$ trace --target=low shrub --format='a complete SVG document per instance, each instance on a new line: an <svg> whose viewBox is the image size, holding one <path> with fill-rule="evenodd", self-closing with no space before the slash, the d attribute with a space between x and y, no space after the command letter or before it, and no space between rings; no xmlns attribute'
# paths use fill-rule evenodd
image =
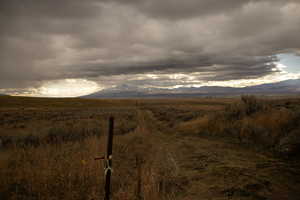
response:
<svg viewBox="0 0 300 200"><path fill-rule="evenodd" d="M244 111L246 115L250 115L257 112L261 111L265 109L265 105L264 101L260 100L255 96L251 95L245 95L241 96L241 101L243 102L244 106Z"/></svg>
<svg viewBox="0 0 300 200"><path fill-rule="evenodd" d="M209 114L209 115L203 119L209 119L205 122L206 126L201 125L201 121L188 123L182 125L182 129L187 129L192 126L193 131L202 134L207 134L220 137L228 137L241 143L270 150L276 152L288 151L291 156L296 154L292 152L297 152L300 145L296 142L291 142L291 140L298 141L297 139L299 134L297 131L299 129L300 119L300 111L293 109L289 109L284 106L275 106L269 101L259 99L254 96L242 96L240 101L227 106L223 112L217 112ZM287 139L289 138L295 138L293 139Z"/></svg>

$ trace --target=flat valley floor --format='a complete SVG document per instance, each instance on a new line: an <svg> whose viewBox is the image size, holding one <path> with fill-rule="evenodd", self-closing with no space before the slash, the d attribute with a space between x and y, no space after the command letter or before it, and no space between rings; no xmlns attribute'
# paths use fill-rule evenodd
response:
<svg viewBox="0 0 300 200"><path fill-rule="evenodd" d="M219 200L237 199L262 200L300 200L300 164L299 159L292 148L296 147L299 134L300 110L300 98L260 99L252 97L244 101L239 98L162 99L103 100L81 99L57 99L14 97L0 97L0 199L103 199L104 172L102 162L93 159L105 153L108 116L115 116L115 132L113 152L113 173L112 190L113 199L179 199L192 200L196 199ZM285 152L282 148L289 148L289 152Z"/></svg>

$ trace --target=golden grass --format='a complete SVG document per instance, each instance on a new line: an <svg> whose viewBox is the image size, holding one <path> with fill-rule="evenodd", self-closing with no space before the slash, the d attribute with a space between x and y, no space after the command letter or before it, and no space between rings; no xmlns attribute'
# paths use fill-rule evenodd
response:
<svg viewBox="0 0 300 200"><path fill-rule="evenodd" d="M177 127L178 131L182 133L186 133L216 136L230 138L244 144L255 147L262 147L265 149L280 153L282 141L290 140L286 138L292 137L295 138L293 146L296 147L294 154L299 151L300 140L300 136L297 131L300 127L300 105L295 98L291 104L291 100L282 100L278 101L262 99L258 99L252 96L244 96L240 102L236 102L227 106L225 110L207 113L199 118L185 122L181 122Z"/></svg>
<svg viewBox="0 0 300 200"><path fill-rule="evenodd" d="M171 138L176 137L210 135L230 138L253 147L261 146L268 150L274 151L278 148L284 138L290 137L291 133L299 134L300 110L298 99L278 100L257 99L253 96L249 100L229 99L189 99L157 100L153 99L113 100L56 99L16 97L0 97L0 133L0 199L103 199L103 164L99 161L94 161L94 157L101 156L105 153L105 147L108 116L115 115L115 134L113 154L113 165L114 169L112 187L114 199L177 199L185 193L185 178L180 176L181 172L174 151L180 155L182 149L187 163L180 164L192 169L200 162L205 161L214 163L214 152L209 152L210 157L199 157L191 164L189 158L194 159L189 153L197 144L196 137L191 140L194 146L184 143L184 138L181 145L174 144L172 152L167 144L172 144ZM212 171L218 171L218 167L211 167ZM205 148L205 144L200 144Z"/></svg>
<svg viewBox="0 0 300 200"><path fill-rule="evenodd" d="M208 126L210 119L207 115L193 120L192 120L180 123L177 127L176 127L179 133L188 134L200 134L201 131L204 130L208 129Z"/></svg>
<svg viewBox="0 0 300 200"><path fill-rule="evenodd" d="M34 146L33 143L29 143L24 146L17 143L0 152L0 193L1 199L103 199L103 164L99 161L94 161L95 157L104 155L105 151L105 143L106 139L104 135L100 137L93 134L87 134L82 138L77 138L80 134L93 132L95 127L90 125L85 120L79 121L83 123L72 123L69 120L57 123L39 138L40 142L38 146ZM152 127L145 123L152 119L146 112L138 111L138 118L134 130L130 131L132 124L123 122L118 118L115 132L113 165L114 169L112 187L113 199L134 199L139 196L145 199L174 199L179 191L176 184L176 178L173 168L174 166L164 148L161 139L154 134ZM50 141L46 139L50 135L55 133L55 140ZM106 125L102 125L104 130L106 133ZM95 131L102 131L100 128ZM130 132L121 132L125 130Z"/></svg>

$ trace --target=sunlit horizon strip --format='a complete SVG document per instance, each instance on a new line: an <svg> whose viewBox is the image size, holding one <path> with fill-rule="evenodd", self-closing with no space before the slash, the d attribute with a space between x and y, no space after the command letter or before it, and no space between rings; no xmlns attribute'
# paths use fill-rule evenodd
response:
<svg viewBox="0 0 300 200"><path fill-rule="evenodd" d="M37 88L27 88L21 92L17 92L16 93L17 89L0 89L0 93L16 96L44 97L78 97L86 95L106 89L111 87L100 86L97 82L84 79L61 79L63 80L46 81L41 87ZM183 84L179 84L172 86L167 87L155 86L151 86L146 87L140 86L140 88L172 89L194 87L199 88L205 86L216 86L227 87L240 88L258 85L278 82L291 79L300 79L300 73L291 73L286 71L287 68L288 67L280 63L275 63L276 67L274 71L278 70L280 71L269 75L255 79L245 79L222 81L204 81L196 80L194 76L183 74L178 73L167 75L170 80L179 80L183 78L188 81L182 81ZM149 73L144 76L150 79L159 79L160 75L158 74L153 74ZM130 80L139 80L142 78L137 76L137 77Z"/></svg>

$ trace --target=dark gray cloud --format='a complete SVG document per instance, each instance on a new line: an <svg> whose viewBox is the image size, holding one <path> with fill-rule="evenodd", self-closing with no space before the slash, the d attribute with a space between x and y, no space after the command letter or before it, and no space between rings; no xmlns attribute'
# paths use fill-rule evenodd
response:
<svg viewBox="0 0 300 200"><path fill-rule="evenodd" d="M63 1L53 0L28 0L24 1L10 0L2 0L0 7L0 88L16 88L39 87L44 81L71 78L80 78L93 80L102 84L105 76L119 76L134 77L143 74L152 73L161 75L176 73L188 74L193 73L202 73L198 80L209 81L257 78L277 72L273 63L276 59L275 54L285 52L300 53L300 39L298 35L300 31L300 2L296 0L230 0L226 1L212 0L168 0L164 1L154 0L67 0ZM170 85L169 79L164 82Z"/></svg>
<svg viewBox="0 0 300 200"><path fill-rule="evenodd" d="M170 20L179 20L202 16L200 17L207 16L225 14L232 12L237 9L240 9L244 6L250 3L271 2L272 4L276 4L283 5L290 2L297 2L297 0L228 0L224 1L216 0L184 0L186 1L178 0L163 0L165 1L157 0L114 0L112 1L135 8L148 15L155 18L162 18ZM107 0L107 2L112 2L111 0Z"/></svg>
<svg viewBox="0 0 300 200"><path fill-rule="evenodd" d="M79 72L85 71L87 77L96 77L100 75L104 75L135 74L151 73L164 74L181 73L204 72L212 72L216 74L214 79L220 76L217 80L227 80L245 78L256 78L274 71L275 66L274 62L278 61L277 56L268 56L254 57L244 56L246 57L228 56L224 57L215 55L200 55L196 56L184 56L176 58L176 57L159 60L144 62L135 62L129 64L119 63L104 64L98 63L82 66L75 66ZM238 76L234 75L238 73ZM72 78L78 78L77 76ZM228 75L230 75L230 79Z"/></svg>

